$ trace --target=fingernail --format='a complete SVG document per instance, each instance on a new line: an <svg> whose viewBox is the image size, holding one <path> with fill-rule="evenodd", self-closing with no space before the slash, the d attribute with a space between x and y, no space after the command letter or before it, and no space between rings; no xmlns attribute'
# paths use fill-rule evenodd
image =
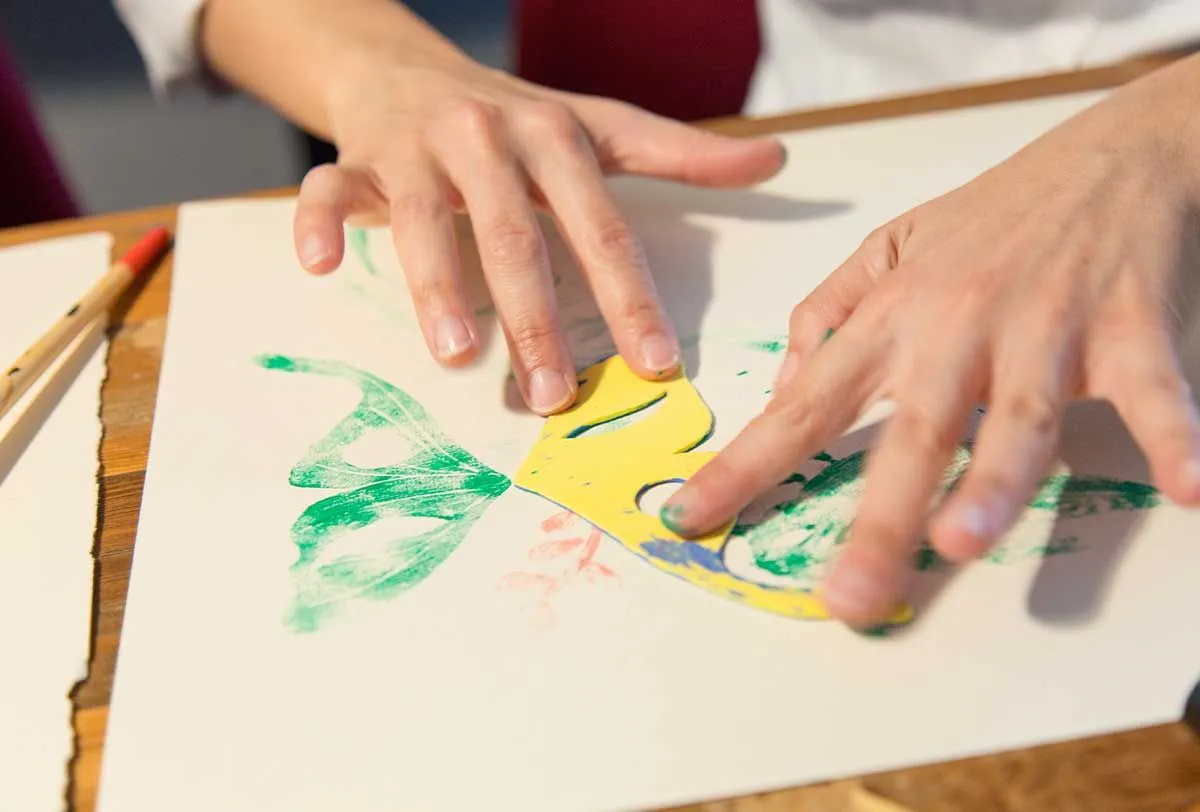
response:
<svg viewBox="0 0 1200 812"><path fill-rule="evenodd" d="M789 352L785 357L784 361L776 377L773 388L777 390L787 384L796 373L801 363L800 358L795 353Z"/></svg>
<svg viewBox="0 0 1200 812"><path fill-rule="evenodd" d="M991 518L987 510L977 504L965 504L957 507L947 519L950 523L980 541L989 541L992 523Z"/></svg>
<svg viewBox="0 0 1200 812"><path fill-rule="evenodd" d="M331 256L331 252L323 240L316 233L311 233L304 238L298 255L302 265L305 269L310 269Z"/></svg>
<svg viewBox="0 0 1200 812"><path fill-rule="evenodd" d="M682 525L685 509L682 505L676 504L673 498L663 505L660 511L660 520L670 531L679 535L684 535L685 531Z"/></svg>
<svg viewBox="0 0 1200 812"><path fill-rule="evenodd" d="M532 409L542 414L549 414L556 411L569 402L572 396L572 388L566 377L562 373L546 368L540 368L533 372L530 378L529 390Z"/></svg>
<svg viewBox="0 0 1200 812"><path fill-rule="evenodd" d="M642 363L647 369L661 373L672 371L679 365L679 351L676 343L661 333L655 333L644 338L641 344L641 351Z"/></svg>
<svg viewBox="0 0 1200 812"><path fill-rule="evenodd" d="M472 344L472 337L465 323L461 318L454 316L445 316L438 320L435 329L435 341L438 354L443 359L451 359L460 355L469 349Z"/></svg>

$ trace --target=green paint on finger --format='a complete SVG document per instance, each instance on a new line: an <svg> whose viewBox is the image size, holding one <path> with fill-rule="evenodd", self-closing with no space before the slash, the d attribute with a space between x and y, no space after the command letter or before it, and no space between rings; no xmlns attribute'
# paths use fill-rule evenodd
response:
<svg viewBox="0 0 1200 812"><path fill-rule="evenodd" d="M660 521L672 532L678 535L685 535L679 520L683 517L684 510L681 506L669 505L663 505L660 511Z"/></svg>

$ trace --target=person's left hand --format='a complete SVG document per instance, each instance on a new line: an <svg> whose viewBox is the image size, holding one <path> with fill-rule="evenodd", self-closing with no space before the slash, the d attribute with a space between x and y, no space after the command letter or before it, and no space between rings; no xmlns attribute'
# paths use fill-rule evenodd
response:
<svg viewBox="0 0 1200 812"><path fill-rule="evenodd" d="M1192 130L1200 119L1200 61L1193 57L1124 87L971 182L898 218L869 236L857 251L792 312L789 344L772 403L743 432L678 491L663 509L663 522L684 536L703 534L725 522L851 426L868 406L886 396L896 407L870 455L863 499L849 539L820 591L831 614L855 627L882 622L901 600L916 545L926 530L937 552L955 562L980 556L1008 530L1054 459L1063 411L1073 397L1109 399L1147 456L1156 485L1175 503L1200 504L1200 420L1175 350L1200 284L1200 153ZM965 478L930 518L930 504L978 402L989 404Z"/></svg>

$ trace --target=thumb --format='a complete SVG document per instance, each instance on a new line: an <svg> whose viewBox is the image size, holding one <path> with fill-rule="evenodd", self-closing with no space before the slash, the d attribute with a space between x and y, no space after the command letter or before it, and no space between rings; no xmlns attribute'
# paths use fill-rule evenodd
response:
<svg viewBox="0 0 1200 812"><path fill-rule="evenodd" d="M293 218L294 248L302 266L308 271L319 275L329 273L339 267L343 259L345 250L343 224L349 220L361 219L386 209L386 203L369 175L363 171L332 164L325 164L309 170L301 184Z"/></svg>
<svg viewBox="0 0 1200 812"><path fill-rule="evenodd" d="M774 138L743 138L721 135L650 113L634 106L610 100L589 98L575 101L573 105L592 139L597 156L606 173L638 174L708 187L729 188L753 185L776 175L786 163L786 152L782 143Z"/></svg>

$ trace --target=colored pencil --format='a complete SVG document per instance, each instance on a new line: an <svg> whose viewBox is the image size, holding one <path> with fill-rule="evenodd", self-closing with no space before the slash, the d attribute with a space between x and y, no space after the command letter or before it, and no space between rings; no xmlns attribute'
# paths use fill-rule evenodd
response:
<svg viewBox="0 0 1200 812"><path fill-rule="evenodd" d="M166 228L157 227L143 236L112 266L105 276L82 297L12 364L0 379L0 417L4 416L29 388L73 341L101 315L106 313L111 304L163 253L170 241L170 235Z"/></svg>

